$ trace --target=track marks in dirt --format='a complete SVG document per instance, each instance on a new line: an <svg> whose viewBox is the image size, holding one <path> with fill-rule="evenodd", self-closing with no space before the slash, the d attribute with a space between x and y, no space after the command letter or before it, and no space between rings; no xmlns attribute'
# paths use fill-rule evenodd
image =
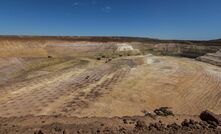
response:
<svg viewBox="0 0 221 134"><path fill-rule="evenodd" d="M181 114L198 114L202 111L206 109L212 110L217 113L220 113L221 103L220 104L221 94L220 75L221 71L218 70L214 71L210 71L214 68L218 69L218 67L184 58L164 57L155 57L160 61L156 63L138 66L137 68L131 70L125 79L117 86L113 88L111 93L102 97L91 106L78 115L82 117L87 116L91 117L92 116L106 117L120 116L143 115L142 110L152 111L158 107L163 106L167 106L173 108L174 113Z"/></svg>
<svg viewBox="0 0 221 134"><path fill-rule="evenodd" d="M136 64L130 59L113 60L111 63L95 65L90 64L85 66L78 66L77 68L75 62L69 61L40 69L46 71L55 70L51 73L18 82L12 83L5 87L1 87L0 102L0 116L18 116L31 114L36 115L55 115L59 114L71 116L111 116L119 116L141 114L142 109L152 110L160 106L169 106L173 107L174 112L180 114L197 114L203 110L208 109L218 113L220 112L221 102L221 81L221 72L217 67L203 63L183 58L163 57L155 57L160 61L155 63L146 65L146 64L133 68Z"/></svg>
<svg viewBox="0 0 221 134"><path fill-rule="evenodd" d="M72 112L76 109L80 108L81 109L87 106L91 102L96 100L99 96L103 94L107 91L111 89L111 86L120 81L129 70L122 70L116 66L116 62L112 64L106 64L88 69L84 67L85 68L78 68L70 66L68 69L63 69L59 68L59 70L49 74L38 77L34 79L30 79L20 82L12 83L7 87L1 87L3 92L2 96L0 100L0 116L7 116L5 117L14 116L21 116L31 114L36 115L59 114L64 113L65 116Z"/></svg>
<svg viewBox="0 0 221 134"><path fill-rule="evenodd" d="M67 69L59 69L58 71L32 79L24 80L20 82L17 82L8 84L8 86L4 86L0 87L1 89L0 108L0 112L1 116L12 116L19 115L35 114L39 113L42 109L43 108L48 106L48 105L56 100L62 95L66 92L63 87L62 84L70 83L70 80L72 80L74 76L78 75L79 74L85 70L77 67L77 63L72 63L72 65ZM76 66L74 69L72 66ZM82 64L79 65L82 66Z"/></svg>
<svg viewBox="0 0 221 134"><path fill-rule="evenodd" d="M204 63L197 62L193 64L190 62L186 64L180 63L181 70L189 70L192 74L191 75L187 75L183 74L180 70L179 74L185 77L181 77L180 81L178 84L177 93L178 91L182 98L186 102L185 104L189 106L188 111L185 106L181 107L180 111L187 111L190 113L188 114L195 112L199 112L205 109L206 108L215 110L217 106L217 105L221 106L219 93L221 92L221 87L219 79L220 72L213 73L209 70L210 66L207 65L203 65ZM191 72L192 69L193 72Z"/></svg>
<svg viewBox="0 0 221 134"><path fill-rule="evenodd" d="M129 71L129 68L125 68L118 70L109 75L105 76L101 82L90 87L85 90L82 90L80 91L71 98L70 101L66 102L61 108L61 113L64 113L62 114L72 116L76 113L80 113L83 109L88 107L90 104L99 99L99 97L103 96L104 94L108 94L112 89L112 87L122 80Z"/></svg>

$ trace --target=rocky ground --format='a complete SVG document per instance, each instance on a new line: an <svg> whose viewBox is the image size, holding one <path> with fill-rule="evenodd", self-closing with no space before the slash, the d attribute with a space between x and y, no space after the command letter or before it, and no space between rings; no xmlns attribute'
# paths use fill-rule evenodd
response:
<svg viewBox="0 0 221 134"><path fill-rule="evenodd" d="M86 118L69 117L61 116L28 116L20 117L0 118L0 133L3 134L115 134L144 134L149 133L158 134L181 134L179 133L187 134L185 133L201 134L199 133L217 134L221 133L220 116L216 115L209 111L203 111L200 116L176 115L156 115L156 114L152 116L148 115L144 116L122 117L104 118Z"/></svg>

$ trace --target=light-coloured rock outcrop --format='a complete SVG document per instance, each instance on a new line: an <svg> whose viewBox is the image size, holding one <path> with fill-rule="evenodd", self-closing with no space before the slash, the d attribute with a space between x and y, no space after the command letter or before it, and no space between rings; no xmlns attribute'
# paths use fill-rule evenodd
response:
<svg viewBox="0 0 221 134"><path fill-rule="evenodd" d="M214 65L221 66L221 50L220 50L215 53L207 53L206 55L198 57L197 59L201 61L209 63Z"/></svg>

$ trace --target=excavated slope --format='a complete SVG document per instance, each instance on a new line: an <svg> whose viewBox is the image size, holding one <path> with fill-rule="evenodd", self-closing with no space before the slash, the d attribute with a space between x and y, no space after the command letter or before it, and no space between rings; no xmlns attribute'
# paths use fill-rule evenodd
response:
<svg viewBox="0 0 221 134"><path fill-rule="evenodd" d="M0 116L6 117L32 115L59 115L84 117L89 116L109 117L118 116L124 116L143 115L142 111L152 111L156 108L163 106L172 107L175 114L188 114L193 115L198 114L203 110L208 109L216 113L221 113L221 68L213 65L193 60L188 58L164 56L153 56L147 54L151 53L192 57L197 57L205 54L209 52L215 52L219 50L220 46L216 42L206 46L206 42L167 42L152 40L151 41L136 39L131 40L125 39L108 38L109 41L100 40L104 38L86 38L42 37L28 37L21 37L5 38L0 38ZM119 43L127 43L130 49L139 50L139 55L128 53L121 54L114 50L119 50ZM100 59L96 60L97 56L101 56Z"/></svg>

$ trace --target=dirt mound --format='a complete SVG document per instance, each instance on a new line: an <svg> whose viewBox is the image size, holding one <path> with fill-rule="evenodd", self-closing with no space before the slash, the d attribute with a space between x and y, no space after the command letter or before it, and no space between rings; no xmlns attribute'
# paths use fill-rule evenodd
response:
<svg viewBox="0 0 221 134"><path fill-rule="evenodd" d="M220 126L209 123L199 120L199 117L195 116L185 116L175 115L174 117L170 116L171 117L158 117L154 119L147 117L136 116L132 117L126 117L118 118L120 117L110 118L79 118L73 117L51 116L40 116L36 117L32 116L19 117L15 118L16 117L6 118L0 118L0 133L5 134L3 133L12 134L87 134L95 134L93 133L100 134L98 133L105 134L117 134L121 133L128 134L133 134L137 133L141 134L148 133L163 133L167 134L176 133L192 133L196 134L201 133L220 133L221 131Z"/></svg>

